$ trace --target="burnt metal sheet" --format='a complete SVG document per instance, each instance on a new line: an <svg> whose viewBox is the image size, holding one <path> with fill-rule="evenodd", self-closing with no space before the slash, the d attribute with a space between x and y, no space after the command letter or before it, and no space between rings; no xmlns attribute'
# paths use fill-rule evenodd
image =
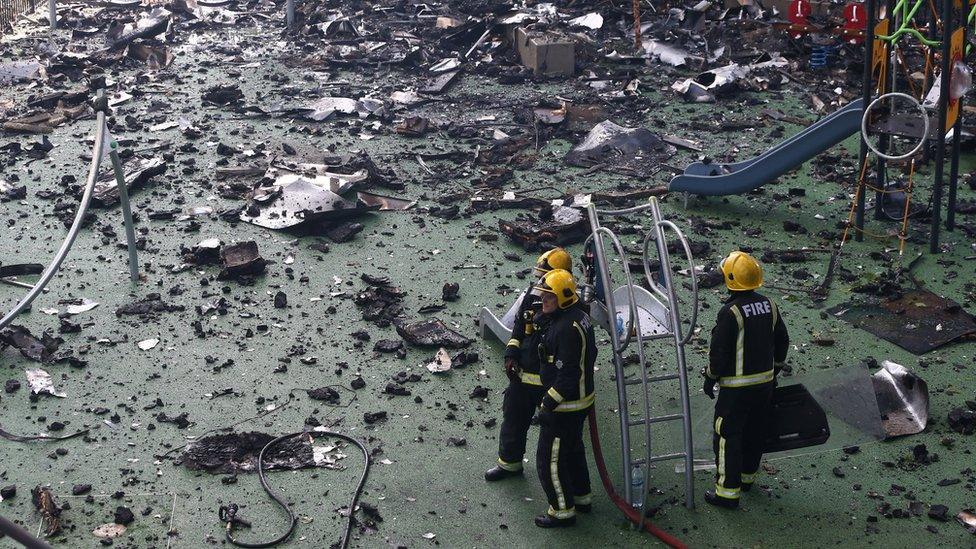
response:
<svg viewBox="0 0 976 549"><path fill-rule="evenodd" d="M302 176L292 174L281 177L277 181L280 185L280 193L265 194L260 201L257 196L252 204L240 214L240 220L265 228L277 230L290 228L309 222L324 219L339 219L378 208L374 206L364 206L317 185L312 181Z"/></svg>
<svg viewBox="0 0 976 549"><path fill-rule="evenodd" d="M160 158L135 158L130 160L123 165L125 183L130 194L134 190L142 187L151 179L166 172L168 165ZM106 207L118 203L120 199L118 186L112 168L108 167L100 173L96 182L93 193L93 203L97 206Z"/></svg>
<svg viewBox="0 0 976 549"><path fill-rule="evenodd" d="M44 265L40 264L34 264L30 263L26 264L14 264L4 265L0 262L0 278L35 275L41 274L44 269Z"/></svg>
<svg viewBox="0 0 976 549"><path fill-rule="evenodd" d="M402 338L412 345L421 346L434 346L450 348L461 348L470 345L473 341L450 328L441 320L434 318L415 322L395 322L397 332Z"/></svg>
<svg viewBox="0 0 976 549"><path fill-rule="evenodd" d="M260 255L256 241L246 241L221 247L220 254L224 269L218 275L218 279L222 280L244 275L255 275L263 272L267 262Z"/></svg>
<svg viewBox="0 0 976 549"><path fill-rule="evenodd" d="M585 215L579 210L560 206L552 209L548 215L540 215L538 219L533 216L520 215L513 221L499 220L500 231L512 241L521 244L525 250L542 249L553 246L565 246L584 241L589 232L589 228Z"/></svg>
<svg viewBox="0 0 976 549"><path fill-rule="evenodd" d="M42 333L40 338L34 336L29 329L18 325L12 325L0 332L0 349L9 346L19 350L24 357L39 362L50 363L56 360L58 350L63 341L60 337L55 337L47 332Z"/></svg>
<svg viewBox="0 0 976 549"><path fill-rule="evenodd" d="M920 433L925 429L929 416L929 396L927 384L924 380L900 364L884 360L881 369L872 375L872 381L886 438Z"/></svg>
<svg viewBox="0 0 976 549"><path fill-rule="evenodd" d="M260 432L245 432L210 435L190 443L183 451L179 461L186 467L192 470L221 474L231 474L256 472L258 467L258 456L261 451L275 436ZM310 435L304 435L287 439L278 443L267 451L264 458L264 470L294 470L319 466Z"/></svg>
<svg viewBox="0 0 976 549"><path fill-rule="evenodd" d="M621 162L644 162L663 161L672 156L676 151L674 147L666 143L658 136L646 128L625 128L608 120L595 125L583 141L570 150L565 157L568 164L581 167L591 167L599 164Z"/></svg>
<svg viewBox="0 0 976 549"><path fill-rule="evenodd" d="M923 354L962 338L976 337L976 317L963 310L958 303L925 290L912 290L895 299L874 303L841 305L828 310L833 314L850 323L915 354Z"/></svg>
<svg viewBox="0 0 976 549"><path fill-rule="evenodd" d="M409 209L416 205L416 201L412 200L408 200L366 192L358 192L357 196L360 203L370 207L374 207L379 211L404 211Z"/></svg>

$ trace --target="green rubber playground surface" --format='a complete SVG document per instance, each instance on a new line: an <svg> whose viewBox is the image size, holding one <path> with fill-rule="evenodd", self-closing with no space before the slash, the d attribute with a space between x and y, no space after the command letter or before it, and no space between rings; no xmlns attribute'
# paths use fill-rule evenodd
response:
<svg viewBox="0 0 976 549"><path fill-rule="evenodd" d="M58 331L58 317L42 312L68 299L91 298L99 307L71 318L83 330L60 337L85 366L34 363L10 348L0 352L0 379L18 379L25 387L0 399L0 423L6 431L24 435L46 432L52 422L63 422L67 433L88 427L90 436L62 442L18 443L0 439L0 486L17 485L17 497L0 502L0 514L38 532L42 520L31 504L30 488L46 484L66 509L62 533L48 540L57 547L100 547L90 532L125 504L137 517L115 547L192 548L224 545L217 507L235 501L255 527L237 533L248 542L275 537L286 519L263 493L254 474L226 484L220 475L194 472L158 456L206 432L241 422L237 430L282 434L302 429L308 418L364 441L375 460L362 500L377 509L378 518L358 513L353 547L640 547L660 544L629 526L600 488L594 465L595 509L569 531L542 531L531 522L546 506L530 450L525 479L486 485L481 474L494 463L504 377L501 344L479 338L474 319L484 305L502 314L525 280L515 276L536 258L498 234L498 219L513 219L519 210L502 210L445 220L425 213L441 196L468 191L484 167L448 160L426 160L431 176L414 159L415 154L460 150L473 156L477 145L438 134L414 140L344 119L309 125L286 117L250 118L200 103L203 89L228 81L239 83L251 105L302 104L280 81L303 89L315 81L357 83L362 73L333 71L316 74L276 62L286 43L273 32L197 29L200 44L259 43L245 57L246 69L204 47L177 46L172 66L150 79L122 67L110 79L134 97L115 108L111 132L125 150L159 147L169 170L133 194L144 281L129 284L119 208L97 209L47 292L17 322L36 334ZM696 472L695 510L684 509L682 476L664 465L651 472L653 522L692 547L972 547L976 538L951 517L976 505L976 436L957 435L947 425L947 412L976 398L976 342L956 343L918 357L837 319L825 310L857 298L851 288L890 277L888 270L927 252L927 225L913 222L903 257L894 239L847 242L838 264L849 276L835 279L827 301L814 304L804 292L772 290L793 337L789 363L796 374L857 366L869 357L905 364L928 382L931 401L929 427L921 434L884 442L864 442L852 456L836 449L767 462L758 486L734 513L709 508L700 497L712 480L708 471ZM222 221L217 215L194 217L199 227L151 213L210 205L216 212L242 204L219 196L217 144L279 149L282 141L336 153L365 149L380 167L394 169L419 207L412 212L364 215L364 232L346 244ZM693 241L707 243L710 250L695 261L711 268L727 251L742 245L757 252L835 245L849 211L857 144L856 137L753 194L723 198L664 197L662 209ZM696 140L710 156L748 159L801 128L762 116L770 108L813 121L806 97L790 92L745 93L714 105L686 105L666 90L674 75L647 74L642 97L609 105L613 121ZM2 178L15 173L28 188L27 199L0 203L0 257L4 263L48 262L67 232L52 210L66 186L84 183L94 119L59 126L49 137L54 149L40 161L21 156L3 166ZM409 347L405 358L372 352L374 341L397 338L395 330L365 322L352 300L365 274L387 277L406 292L404 311L415 319L423 306L440 302L444 282L460 283L460 298L435 315L474 341L481 361L440 376L426 372L434 351ZM348 446L341 470L319 469L268 474L301 519L288 546L327 547L340 541L346 507L362 466L357 449ZM504 86L472 71L439 102L412 109L413 114L471 122L490 115L509 122L516 107L557 96L585 104L596 98L574 80ZM562 158L572 143L555 139L543 145L532 169L518 170L505 188L536 189L541 197L665 184L671 173L665 170L645 181L565 166ZM956 218L963 228L943 233L943 253L925 256L912 273L926 288L975 311L973 213ZM181 250L208 238L256 242L269 267L252 285L216 280L216 266L181 269ZM617 405L606 333L598 333L597 411L607 465L614 480L621 478ZM786 289L815 286L826 273L830 253L816 253L804 264L767 264L766 283ZM694 399L702 399L697 372L706 362L708 333L724 291L702 290L701 331L687 350ZM185 310L147 318L115 315L116 308L154 293ZM24 369L44 367L67 397L29 401ZM294 389L349 383L360 374L367 387L341 394L344 407L330 407ZM185 118L204 132L190 147L178 127L154 132L132 129L125 116L144 120L144 127ZM23 58L42 35L3 38L0 60ZM400 372L420 374L408 397L384 394L384 388ZM939 461L908 471L904 460L922 443ZM20 106L33 91L22 85L0 88L0 99ZM399 74L370 82L383 97L410 80ZM915 175L916 201L927 202L931 189L929 168ZM20 288L0 286L0 310L7 311L23 294ZM671 365L671 350L661 345L649 353L656 367ZM716 120L748 123L752 130L706 130ZM200 313L196 307L224 298L228 314ZM681 149L667 164L679 167L697 159L697 153ZM948 523L928 518L930 505L948 506ZM157 420L159 412L189 419L186 429ZM868 219L871 232L897 231L897 224ZM30 145L38 137L6 134L0 142ZM92 498L70 496L73 484L92 484ZM652 395L662 406L677 395L664 386ZM367 425L362 415L385 410L387 420ZM892 519L914 501L922 515ZM976 170L976 158L963 156L961 174ZM278 290L287 294L287 309L271 305ZM960 201L976 200L976 192L962 183ZM368 330L372 341L356 346L356 330ZM145 352L136 343L154 337L160 344ZM488 389L487 398L468 398L478 385ZM634 250L641 239L630 233L623 243ZM645 226L649 219L631 215L627 224ZM805 232L785 232L784 223L798 223ZM661 436L660 452L670 451L671 437ZM200 321L208 337L196 337L194 322ZM57 200L41 199L40 191L56 192ZM327 241L328 254L309 248ZM797 279L799 266L811 276Z"/></svg>

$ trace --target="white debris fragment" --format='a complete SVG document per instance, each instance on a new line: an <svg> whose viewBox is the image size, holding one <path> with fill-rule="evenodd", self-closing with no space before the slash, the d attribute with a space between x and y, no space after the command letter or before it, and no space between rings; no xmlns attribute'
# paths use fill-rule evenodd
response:
<svg viewBox="0 0 976 549"><path fill-rule="evenodd" d="M602 15L594 12L570 20L569 23L571 27L581 27L596 30L602 28L604 20Z"/></svg>
<svg viewBox="0 0 976 549"><path fill-rule="evenodd" d="M106 523L95 528L91 533L96 537L102 539L112 539L123 535L127 529L124 525L112 523Z"/></svg>
<svg viewBox="0 0 976 549"><path fill-rule="evenodd" d="M66 312L70 315L75 315L90 311L99 306L99 303L94 301L87 298L82 298L80 304L74 305L68 305L66 308Z"/></svg>
<svg viewBox="0 0 976 549"><path fill-rule="evenodd" d="M137 344L140 349L144 351L151 350L159 344L160 340L156 338L149 338L151 339L146 339L138 342Z"/></svg>
<svg viewBox="0 0 976 549"><path fill-rule="evenodd" d="M36 369L29 369L25 371L27 381L32 393L36 395L47 394L61 398L66 398L66 393L55 390L50 373L42 369L38 368Z"/></svg>
<svg viewBox="0 0 976 549"><path fill-rule="evenodd" d="M67 315L72 316L89 311L99 306L99 303L91 300L87 298L83 298L79 304L68 305L65 310ZM60 314L60 310L56 308L47 308L39 310L43 313L54 316Z"/></svg>
<svg viewBox="0 0 976 549"><path fill-rule="evenodd" d="M339 460L343 459L347 456L335 445L329 445L327 446L313 446L313 461L316 466L338 470L344 468L339 464Z"/></svg>
<svg viewBox="0 0 976 549"><path fill-rule="evenodd" d="M396 91L391 94L390 98L394 103L406 105L411 105L419 102L423 99L418 95L416 91L409 90L407 91Z"/></svg>
<svg viewBox="0 0 976 549"><path fill-rule="evenodd" d="M440 348L437 352L432 362L428 363L426 367L432 373L441 373L450 371L452 365L452 361L450 356L444 348Z"/></svg>

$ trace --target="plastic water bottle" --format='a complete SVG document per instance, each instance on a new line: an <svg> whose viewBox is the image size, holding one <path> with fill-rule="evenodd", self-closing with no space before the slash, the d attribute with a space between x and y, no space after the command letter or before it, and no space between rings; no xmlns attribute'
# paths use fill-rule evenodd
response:
<svg viewBox="0 0 976 549"><path fill-rule="evenodd" d="M616 330L618 338L622 339L624 336L624 320L622 315L618 313L615 318L616 322Z"/></svg>
<svg viewBox="0 0 976 549"><path fill-rule="evenodd" d="M634 466L632 470L631 487L632 506L636 508L641 508L644 500L644 476L642 468L639 466Z"/></svg>

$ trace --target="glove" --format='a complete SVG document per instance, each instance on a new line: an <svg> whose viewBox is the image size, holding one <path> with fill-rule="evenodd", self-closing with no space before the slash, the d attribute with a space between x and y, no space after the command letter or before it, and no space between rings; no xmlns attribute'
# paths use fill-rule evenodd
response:
<svg viewBox="0 0 976 549"><path fill-rule="evenodd" d="M513 358L505 358L505 366L506 374L511 381L519 381L519 370L520 372L519 364L517 360Z"/></svg>
<svg viewBox="0 0 976 549"><path fill-rule="evenodd" d="M706 376L704 379L703 388L704 393L711 399L715 399L714 388L717 381Z"/></svg>

